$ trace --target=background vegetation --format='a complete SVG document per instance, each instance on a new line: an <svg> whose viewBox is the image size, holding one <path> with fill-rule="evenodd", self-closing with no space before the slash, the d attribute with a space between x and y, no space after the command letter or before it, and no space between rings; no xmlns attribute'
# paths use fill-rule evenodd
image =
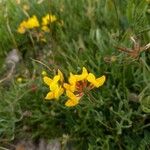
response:
<svg viewBox="0 0 150 150"><path fill-rule="evenodd" d="M150 79L150 55L149 50L139 53L138 58L133 58L128 53L118 51L117 46L124 47L132 49L133 43L130 39L132 35L139 40L142 47L150 42L150 4L148 0L125 0L121 1L113 0L48 0L39 1L35 0L0 0L0 64L1 81L6 74L5 59L9 51L15 48L19 50L19 54L21 58L20 62L17 66L13 78L6 83L0 81L0 141L2 146L8 143L21 138L38 140L40 138L50 139L58 137L62 143L63 148L67 142L71 142L76 149L86 149L93 150L97 149L108 150L124 149L131 150L145 150L150 148ZM44 101L44 97L48 90L43 83L41 73L43 69L52 77L58 68L67 76L69 72L79 73L84 65L89 71L94 73L97 77L104 74L108 77L104 86L91 92L92 96L95 97L94 102L91 103L86 96L82 100L78 106L71 108L65 107L63 101L66 97L62 97L62 101L58 102L52 101ZM44 34L44 41L37 40L28 33L24 34L18 34L17 29L21 21L35 14L39 20L48 13L55 14L59 20L54 24L50 25L51 31ZM33 59L39 60L49 66L50 71L42 65Z"/></svg>

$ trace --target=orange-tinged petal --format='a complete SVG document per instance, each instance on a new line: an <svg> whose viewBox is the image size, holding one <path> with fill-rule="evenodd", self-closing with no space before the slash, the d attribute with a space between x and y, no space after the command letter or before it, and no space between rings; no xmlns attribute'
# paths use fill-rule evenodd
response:
<svg viewBox="0 0 150 150"><path fill-rule="evenodd" d="M64 83L63 85L66 90L70 90L70 84Z"/></svg>
<svg viewBox="0 0 150 150"><path fill-rule="evenodd" d="M71 91L67 90L66 93L67 96L71 99L77 99L77 98Z"/></svg>
<svg viewBox="0 0 150 150"><path fill-rule="evenodd" d="M72 85L65 83L63 85L65 89L70 91L73 92L75 91L75 85Z"/></svg>
<svg viewBox="0 0 150 150"><path fill-rule="evenodd" d="M50 84L51 84L53 80L50 78L46 76L42 78L44 79L43 80L45 83L46 84L50 86Z"/></svg>
<svg viewBox="0 0 150 150"><path fill-rule="evenodd" d="M74 100L71 99L67 100L68 101L64 104L68 107L72 107L78 104L79 102L79 100Z"/></svg>
<svg viewBox="0 0 150 150"><path fill-rule="evenodd" d="M66 106L70 107L74 106L78 104L80 99L82 96L81 97L77 96L73 93L69 91L66 91L66 95L70 98L69 99L65 104Z"/></svg>
<svg viewBox="0 0 150 150"><path fill-rule="evenodd" d="M66 90L72 91L71 85L67 83L64 83L63 85Z"/></svg>
<svg viewBox="0 0 150 150"><path fill-rule="evenodd" d="M103 85L106 79L105 75L103 75L103 76L96 79L96 85L94 86L98 87Z"/></svg>
<svg viewBox="0 0 150 150"><path fill-rule="evenodd" d="M56 98L54 96L54 92L50 92L46 95L45 99L48 100L50 100Z"/></svg>

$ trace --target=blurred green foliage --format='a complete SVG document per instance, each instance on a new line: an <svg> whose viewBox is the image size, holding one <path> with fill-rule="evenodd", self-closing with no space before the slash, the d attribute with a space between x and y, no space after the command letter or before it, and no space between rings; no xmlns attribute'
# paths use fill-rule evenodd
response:
<svg viewBox="0 0 150 150"><path fill-rule="evenodd" d="M150 148L150 133L149 129L150 123L150 69L149 65L150 59L150 55L148 50L141 54L139 59L130 58L128 54L118 51L114 46L118 46L132 48L131 36L135 36L140 40L142 47L149 43L150 35L150 4L144 0L126 0L122 1L112 0L78 0L74 1L66 0L46 0L39 4L36 0L31 1L25 0L18 4L13 0L3 1L0 1L0 55L4 57L13 48L18 48L22 54L26 69L30 72L23 83L18 83L14 80L9 88L0 86L0 140L3 145L3 141L10 141L21 138L29 138L38 139L42 137L47 139L59 137L63 143L65 135L68 135L68 140L74 144L79 149L86 149L93 150L97 149L108 150L124 149L133 150L145 150ZM44 96L48 89L43 85L40 73L45 67L33 61L29 58L39 59L50 67L52 71L47 72L52 76L58 67L64 73L66 79L70 71L76 73L81 71L82 67L84 66L98 77L103 74L107 75L107 80L104 86L91 92L94 99L92 103L86 96L82 99L80 105L72 108L68 108L64 106L65 97L62 97L61 102L50 101L44 102ZM27 12L31 17L34 13L39 19L49 12L55 15L64 22L62 26L56 25L52 26L51 32L45 35L47 41L44 43L35 42L33 46L28 34L20 35L17 31L18 24L27 17L23 10L23 4L29 5L30 9ZM24 76L23 70L21 70L19 75ZM112 56L116 59L113 61L111 60ZM36 87L34 91L33 87Z"/></svg>

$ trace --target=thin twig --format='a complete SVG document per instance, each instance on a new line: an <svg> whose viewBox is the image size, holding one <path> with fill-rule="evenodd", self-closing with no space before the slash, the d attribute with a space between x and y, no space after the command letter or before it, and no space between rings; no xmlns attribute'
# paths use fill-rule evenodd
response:
<svg viewBox="0 0 150 150"><path fill-rule="evenodd" d="M32 60L43 65L44 66L45 66L48 70L53 71L48 67L49 66L44 63L38 60L31 58L31 60Z"/></svg>
<svg viewBox="0 0 150 150"><path fill-rule="evenodd" d="M141 52L146 50L150 48L150 44L149 42L146 46L142 47L140 51L141 51Z"/></svg>

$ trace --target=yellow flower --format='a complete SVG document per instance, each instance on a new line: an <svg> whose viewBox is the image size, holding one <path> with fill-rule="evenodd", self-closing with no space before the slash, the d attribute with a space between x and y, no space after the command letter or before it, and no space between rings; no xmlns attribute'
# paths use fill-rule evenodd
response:
<svg viewBox="0 0 150 150"><path fill-rule="evenodd" d="M69 81L69 85L68 83L64 83L64 87L66 90L70 90L72 92L76 91L75 90L76 83L76 79L75 74L74 76L71 72L70 75L70 76L68 80Z"/></svg>
<svg viewBox="0 0 150 150"><path fill-rule="evenodd" d="M44 76L48 75L47 74L47 72L43 70L41 74Z"/></svg>
<svg viewBox="0 0 150 150"><path fill-rule="evenodd" d="M66 94L69 98L65 104L66 106L70 107L74 106L78 104L80 99L82 96L76 95L71 92L68 90L67 89Z"/></svg>
<svg viewBox="0 0 150 150"><path fill-rule="evenodd" d="M21 22L17 30L20 34L24 34L26 30L26 21L22 21L24 22Z"/></svg>
<svg viewBox="0 0 150 150"><path fill-rule="evenodd" d="M27 23L26 26L27 29L31 29L37 27L41 26L40 25L38 20L36 16L35 15L33 16L32 17L28 19L26 23Z"/></svg>
<svg viewBox="0 0 150 150"><path fill-rule="evenodd" d="M42 18L42 25L45 26L56 21L57 19L55 15L48 14Z"/></svg>
<svg viewBox="0 0 150 150"><path fill-rule="evenodd" d="M26 21L22 21L19 26L17 30L19 33L24 34L25 33L27 29L31 29L37 27L41 26L40 25L36 16L35 15L33 16Z"/></svg>
<svg viewBox="0 0 150 150"><path fill-rule="evenodd" d="M66 94L69 98L65 104L66 106L71 107L76 105L80 102L79 101L83 95L83 91L78 88L78 82L79 82L86 79L88 75L88 73L85 67L83 67L83 69L82 74L78 75L73 75L71 72L70 75L68 82L69 80L69 85L68 83L64 83L64 87L66 90Z"/></svg>
<svg viewBox="0 0 150 150"><path fill-rule="evenodd" d="M58 71L58 75L55 75L53 79L50 78L46 76L43 78L43 80L45 83L46 84L49 86L50 92L46 95L45 99L48 99L46 100L51 99L57 99L63 94L64 90L62 87L62 83L64 79L63 76L63 75L59 69Z"/></svg>
<svg viewBox="0 0 150 150"><path fill-rule="evenodd" d="M50 29L46 26L45 25L40 28L45 32L50 32Z"/></svg>
<svg viewBox="0 0 150 150"><path fill-rule="evenodd" d="M22 77L18 77L17 80L18 83L22 83L23 79Z"/></svg>
<svg viewBox="0 0 150 150"><path fill-rule="evenodd" d="M106 79L104 75L103 76L96 79L96 78L93 73L88 73L86 68L84 67L83 66L82 73L78 75L72 75L74 74L70 73L69 81L68 79L69 83L64 83L64 87L66 90L66 94L69 98L65 104L65 105L69 107L74 106L78 104L80 99L81 99L85 92L87 92L95 87L97 87L97 88L103 85Z"/></svg>
<svg viewBox="0 0 150 150"><path fill-rule="evenodd" d="M62 87L59 87L55 89L56 90L51 91L46 95L45 99L48 100L54 99L58 100L59 97L63 94L64 90Z"/></svg>
<svg viewBox="0 0 150 150"><path fill-rule="evenodd" d="M103 76L96 79L94 75L95 74L89 73L88 78L87 76L87 81L89 81L93 86L98 88L99 87L103 85L106 79L106 78L103 74Z"/></svg>
<svg viewBox="0 0 150 150"><path fill-rule="evenodd" d="M49 91L50 90L47 94L45 98L47 100L56 99L57 101L59 97L64 93L64 88L66 91L66 95L68 98L68 99L65 104L68 107L72 107L77 105L82 97L86 94L88 95L88 92L95 87L97 87L97 88L103 85L106 79L106 78L104 75L98 78L95 77L94 74L90 73L89 74L87 70L84 66L82 69L82 73L80 74L72 74L71 72L68 81L68 83L64 83L64 77L61 71L58 69L57 75L56 75L52 78L50 78L44 75L43 80L49 87Z"/></svg>
<svg viewBox="0 0 150 150"><path fill-rule="evenodd" d="M56 89L59 87L58 82L60 80L60 76L59 75L55 75L57 76L53 76L55 77L52 79L46 76L43 78L44 82L49 86L50 90L54 91Z"/></svg>
<svg viewBox="0 0 150 150"><path fill-rule="evenodd" d="M82 73L83 74L77 75L73 75L71 72L70 75L68 82L69 80L69 84L65 83L64 84L64 88L65 86L66 90L69 90L73 92L74 92L76 88L76 83L83 80L87 80L86 79L88 75L87 69L84 67L83 66Z"/></svg>

